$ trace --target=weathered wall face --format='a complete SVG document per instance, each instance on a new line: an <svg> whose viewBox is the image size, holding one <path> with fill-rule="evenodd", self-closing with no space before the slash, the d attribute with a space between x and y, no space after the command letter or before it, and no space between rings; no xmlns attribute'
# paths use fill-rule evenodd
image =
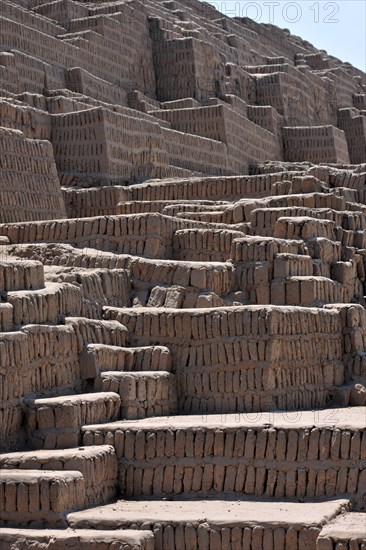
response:
<svg viewBox="0 0 366 550"><path fill-rule="evenodd" d="M296 128L287 127L283 128L283 132L285 153L286 160L290 161L308 161L318 163L323 159L330 163L341 164L345 164L349 163L349 155L345 133L341 130L332 126L326 126L322 127L294 127Z"/></svg>
<svg viewBox="0 0 366 550"><path fill-rule="evenodd" d="M3 223L22 219L26 221L31 220L54 219L66 218L66 214L53 155L52 147L49 142L45 141L26 139L21 132L8 129L0 128L0 146L1 152L0 167L0 219Z"/></svg>
<svg viewBox="0 0 366 550"><path fill-rule="evenodd" d="M106 310L106 318L118 320L128 328L135 345L154 345L157 339L172 348L176 372L181 409L186 413L211 412L245 412L269 410L320 407L326 403L333 384L343 384L342 345L340 318L335 311L308 310L306 314L294 308L249 308L244 308L203 312L191 310L168 310L158 315L157 310L143 311ZM299 384L296 377L302 377L303 390L294 390ZM306 373L303 364L306 357ZM314 386L310 380L317 380Z"/></svg>

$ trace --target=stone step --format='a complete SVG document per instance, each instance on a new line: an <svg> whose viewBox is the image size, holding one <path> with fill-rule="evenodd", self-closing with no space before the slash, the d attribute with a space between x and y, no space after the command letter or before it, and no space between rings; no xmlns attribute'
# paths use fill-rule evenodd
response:
<svg viewBox="0 0 366 550"><path fill-rule="evenodd" d="M291 240L287 239L261 236L245 236L245 237L234 240L231 251L231 257L233 261L236 264L251 262L261 262L266 261L270 263L274 263L275 257L279 254L287 254L306 255L307 251L303 242L299 240Z"/></svg>
<svg viewBox="0 0 366 550"><path fill-rule="evenodd" d="M229 204L225 202L221 203L218 201L208 201L202 200L194 201L196 200L182 202L181 200L173 200L169 201L159 200L153 201L122 201L117 204L117 213L120 215L126 215L136 213L158 212L170 216L174 217L177 212L188 211L190 212L202 209L203 210L213 210L217 205L224 204Z"/></svg>
<svg viewBox="0 0 366 550"><path fill-rule="evenodd" d="M82 474L78 471L46 471L6 469L1 471L0 482L0 524L11 526L26 526L30 524L34 527L46 525L59 526L65 525L65 514L69 511L83 508L85 501L85 481Z"/></svg>
<svg viewBox="0 0 366 550"><path fill-rule="evenodd" d="M295 239L301 239L305 241L315 237L323 237L332 240L336 240L335 228L335 224L332 220L317 219L305 216L301 216L297 217L280 217L276 222L274 226L274 238Z"/></svg>
<svg viewBox="0 0 366 550"><path fill-rule="evenodd" d="M233 240L244 236L243 232L220 229L216 229L192 228L175 231L173 235L173 257L178 260L184 261L213 262L224 262L230 259L231 255L231 249Z"/></svg>
<svg viewBox="0 0 366 550"><path fill-rule="evenodd" d="M166 205L163 210L162 214L174 217L178 214L186 213L203 212L208 212L223 211L232 204L230 202L214 201L198 201L176 202L172 201L172 203Z"/></svg>
<svg viewBox="0 0 366 550"><path fill-rule="evenodd" d="M150 289L138 291L134 299L134 307L165 308L172 308L176 309L185 308L195 308L199 309L213 307L220 307L226 304L216 293L204 289L200 290L194 287L170 286L157 285Z"/></svg>
<svg viewBox="0 0 366 550"><path fill-rule="evenodd" d="M77 335L78 343L81 352L85 346L85 345L93 343L101 343L106 345L121 346L125 346L128 335L128 330L125 326L118 322L95 319L91 319L82 317L65 317L65 325L71 326Z"/></svg>
<svg viewBox="0 0 366 550"><path fill-rule="evenodd" d="M233 205L227 208L223 216L223 222L228 224L246 222L253 222L253 226L257 226L259 230L272 227L276 225L269 212L275 209L290 209L287 214L283 214L283 216L288 216L287 220L295 219L299 216L308 216L309 221L314 211L317 218L317 210L333 210L338 211L345 210L345 203L343 198L330 193L307 193L305 194L300 194L268 196L260 199L255 199L241 198ZM261 210L258 218L256 215L252 217L253 210ZM304 212L306 208L311 214L304 213L296 215L296 209L299 212ZM278 235L280 238L284 235ZM288 238L294 238L289 236Z"/></svg>
<svg viewBox="0 0 366 550"><path fill-rule="evenodd" d="M310 307L321 306L325 304L340 303L344 303L344 288L342 284L326 277L316 276L291 276L286 279L273 279L271 283L271 303L281 305L292 305Z"/></svg>
<svg viewBox="0 0 366 550"><path fill-rule="evenodd" d="M15 325L20 325L41 323L54 324L59 323L63 316L80 314L81 308L81 295L80 290L77 286L66 283L46 283L44 288L36 290L28 290L9 292L7 294L7 300L13 307L13 321Z"/></svg>
<svg viewBox="0 0 366 550"><path fill-rule="evenodd" d="M84 506L95 506L99 504L106 503L117 495L117 488L118 480L117 476L118 468L116 454L114 448L108 445L100 446L92 446L85 448L76 448L53 450L46 450L19 452L9 453L0 455L0 469L38 470L77 471L81 472L85 481L85 499Z"/></svg>
<svg viewBox="0 0 366 550"><path fill-rule="evenodd" d="M21 546L24 542L34 550L63 550L70 547L74 550L114 550L118 549L129 550L154 550L154 536L152 532L147 530L134 530L130 529L122 530L105 531L98 529L71 529L57 530L53 529L47 530L2 528L0 532L0 545L3 550L12 550Z"/></svg>
<svg viewBox="0 0 366 550"><path fill-rule="evenodd" d="M231 289L231 283L233 268L230 264L219 262L193 262L173 260L151 260L143 258L132 259L130 265L131 277L137 281L153 287L159 283L170 286L175 285L195 288L200 290L205 289L216 293L218 296L227 294Z"/></svg>
<svg viewBox="0 0 366 550"><path fill-rule="evenodd" d="M6 261L0 261L0 293L5 291L5 292L25 290L34 290L44 287L44 270L43 265L41 262L29 260L16 260L10 259Z"/></svg>
<svg viewBox="0 0 366 550"><path fill-rule="evenodd" d="M179 219L184 219L188 220L204 222L209 223L226 223L224 216L224 210L211 210L213 211L199 212L200 211L194 212L183 212L177 213L175 217Z"/></svg>
<svg viewBox="0 0 366 550"><path fill-rule="evenodd" d="M99 390L101 386L100 373L107 371L121 371L125 372L136 371L162 371L171 372L172 360L170 349L164 346L155 346L133 347L129 348L102 344L89 344L84 349L80 358L81 377L85 380L94 380L94 387Z"/></svg>
<svg viewBox="0 0 366 550"><path fill-rule="evenodd" d="M120 418L120 412L121 400L118 394L111 392L100 392L96 393L80 394L38 399L29 399L25 401L27 409L26 421L29 444L34 448L43 448L47 449L58 448L68 448L78 446L80 442L80 429L84 424L109 422Z"/></svg>
<svg viewBox="0 0 366 550"><path fill-rule="evenodd" d="M196 200L209 200L216 201L238 200L244 197L265 197L270 194L272 185L276 182L284 180L289 180L294 175L298 175L298 173L289 171L285 173L281 172L276 173L248 176L222 176L218 177L212 176L199 177L187 179L169 179L165 181L147 181L141 184L135 184L128 187L131 194L131 200L146 201Z"/></svg>
<svg viewBox="0 0 366 550"><path fill-rule="evenodd" d="M360 500L366 491L366 432L363 406L349 409L326 409L319 411L276 412L221 415L176 416L110 423L83 427L83 445L92 445L109 443L115 447L119 462L119 479L121 493L128 497L172 495L197 496L203 499L209 496L221 497L225 495L254 495L266 498L318 498L345 495Z"/></svg>
<svg viewBox="0 0 366 550"><path fill-rule="evenodd" d="M73 528L120 529L132 526L152 530L155 536L155 550L249 550L313 550L316 546L316 540L324 524L348 509L348 500L332 500L324 502L304 503L277 501L273 502L240 500L232 501L226 499L205 501L189 500L120 501L111 505L68 514L68 523Z"/></svg>
<svg viewBox="0 0 366 550"><path fill-rule="evenodd" d="M119 394L121 398L121 417L125 419L134 419L155 416L161 416L170 415L176 413L178 404L177 394L176 379L174 374L168 372L158 371L150 371L148 372L103 372L101 375L101 390L107 392L115 392Z"/></svg>
<svg viewBox="0 0 366 550"><path fill-rule="evenodd" d="M280 253L276 255L273 264L273 278L284 278L296 276L313 276L313 262L311 257L307 255L293 254L286 254Z"/></svg>
<svg viewBox="0 0 366 550"><path fill-rule="evenodd" d="M263 229L269 230L269 236L273 234L274 227L279 218L284 218L300 217L304 216L320 220L329 220L334 222L338 226L342 226L343 217L343 213L329 208L319 208L311 209L306 207L288 206L281 206L283 207L258 208L252 209L250 220L252 227L256 229L259 234L261 234Z"/></svg>
<svg viewBox="0 0 366 550"><path fill-rule="evenodd" d="M348 512L340 515L336 517L328 524L323 527L317 540L316 550L364 550L366 547L366 513L357 512Z"/></svg>

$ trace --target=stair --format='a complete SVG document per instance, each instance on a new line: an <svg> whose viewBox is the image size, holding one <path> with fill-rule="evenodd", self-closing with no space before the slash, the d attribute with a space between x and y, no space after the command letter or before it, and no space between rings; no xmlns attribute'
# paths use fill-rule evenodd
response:
<svg viewBox="0 0 366 550"><path fill-rule="evenodd" d="M47 398L26 400L27 412L26 420L29 444L36 448L43 448L47 449L76 447L80 442L80 430L82 426L90 422L101 422L112 421L120 418L121 399L119 395L113 392L100 392L98 393L80 394Z"/></svg>
<svg viewBox="0 0 366 550"><path fill-rule="evenodd" d="M336 517L329 523L324 526L319 535L316 545L316 550L361 550L366 547L366 513L361 513L349 512Z"/></svg>
<svg viewBox="0 0 366 550"><path fill-rule="evenodd" d="M121 398L121 417L124 419L130 419L143 418L153 416L162 416L174 414L177 410L178 402L176 382L175 375L169 372L157 371L158 372L151 371L145 372L142 371L138 372L103 372L101 375L101 389L105 392L115 392L119 394Z"/></svg>
<svg viewBox="0 0 366 550"><path fill-rule="evenodd" d="M336 310L267 305L263 306L239 306L204 309L114 308L104 307L104 318L118 320L129 329L131 344L141 346L152 345L158 342L167 346L171 349L178 390L180 412L187 414L203 413L256 412L272 410L296 410L325 407L331 398L335 387L344 383L343 348L343 335Z"/></svg>
<svg viewBox="0 0 366 550"><path fill-rule="evenodd" d="M312 307L316 306L320 307L325 304L339 303L343 303L344 290L341 284L326 277L316 276L291 276L286 279L273 279L271 283L271 291L272 303L277 304L299 305L306 307Z"/></svg>
<svg viewBox="0 0 366 550"><path fill-rule="evenodd" d="M317 499L343 496L357 500L362 504L366 485L366 432L363 406L349 409L326 409L319 411L274 412L221 415L208 415L172 416L83 426L83 445L111 444L115 447L119 462L119 481L121 494L135 498L152 496L169 498L176 496L205 499L211 497L253 495L264 498L278 498Z"/></svg>
<svg viewBox="0 0 366 550"><path fill-rule="evenodd" d="M85 501L85 481L81 473L77 471L40 471L32 470L4 469L1 473L0 486L2 505L0 509L0 521L2 525L15 526L26 526L30 524L34 527L39 527L48 525L61 527L66 525L65 516L68 511L82 508Z"/></svg>
<svg viewBox="0 0 366 550"><path fill-rule="evenodd" d="M32 550L43 550L45 547L50 550L62 550L66 548L76 548L79 550L115 550L116 548L126 550L154 550L154 536L151 531L143 530L135 530L131 529L110 531L97 529L70 529L58 530L54 529L40 530L36 529L2 528L0 532L0 543L2 550L12 550L20 544L31 545Z"/></svg>
<svg viewBox="0 0 366 550"><path fill-rule="evenodd" d="M34 290L44 288L44 268L42 263L40 262L29 260L16 260L14 259L10 261L0 261L0 292L8 292L26 290Z"/></svg>
<svg viewBox="0 0 366 550"><path fill-rule="evenodd" d="M213 262L225 262L230 259L231 248L233 240L244 236L244 234L238 231L219 229L192 228L175 231L173 237L173 257L178 260L182 261Z"/></svg>
<svg viewBox="0 0 366 550"><path fill-rule="evenodd" d="M132 261L130 267L132 278L136 280L135 285L138 281L152 288L162 283L169 286L174 285L181 286L185 288L190 287L201 290L206 289L220 296L227 293L230 289L232 268L230 264L215 262L183 262L176 260L149 260L142 257Z"/></svg>
<svg viewBox="0 0 366 550"><path fill-rule="evenodd" d="M109 501L117 495L117 462L115 450L112 446L101 445L83 448L57 449L9 453L0 455L0 466L5 474L7 469L18 470L21 475L23 470L34 470L36 474L39 471L80 471L85 481L85 496L83 507L100 505Z"/></svg>
<svg viewBox="0 0 366 550"><path fill-rule="evenodd" d="M84 380L93 380L95 389L100 390L100 374L105 371L121 371L125 372L144 371L162 371L171 372L172 364L171 352L167 347L161 346L129 347L121 347L102 344L89 344L84 349L80 358L81 375Z"/></svg>
<svg viewBox="0 0 366 550"><path fill-rule="evenodd" d="M153 531L155 539L155 550L189 549L210 550L297 550L315 549L317 538L324 524L348 510L349 504L347 500L332 500L324 502L301 503L278 501L216 500L199 501L193 500L171 500L167 501L159 499L141 502L123 500L104 507L68 514L69 525L74 529L86 529L95 528L114 529L128 528L133 525L139 528L149 528Z"/></svg>
<svg viewBox="0 0 366 550"><path fill-rule="evenodd" d="M13 308L13 321L15 325L34 324L39 323L56 324L60 323L62 316L79 315L81 308L81 296L79 288L74 285L66 283L45 283L45 288L34 290L28 290L12 291L7 293L7 300Z"/></svg>

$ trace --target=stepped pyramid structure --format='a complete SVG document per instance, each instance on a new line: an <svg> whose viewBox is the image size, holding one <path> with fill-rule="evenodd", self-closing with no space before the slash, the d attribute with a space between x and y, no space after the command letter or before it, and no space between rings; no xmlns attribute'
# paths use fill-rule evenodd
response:
<svg viewBox="0 0 366 550"><path fill-rule="evenodd" d="M0 0L0 489L0 549L5 550L362 550L366 549L366 75L284 30L247 19L227 17L199 0L118 0L114 1L38 0Z"/></svg>

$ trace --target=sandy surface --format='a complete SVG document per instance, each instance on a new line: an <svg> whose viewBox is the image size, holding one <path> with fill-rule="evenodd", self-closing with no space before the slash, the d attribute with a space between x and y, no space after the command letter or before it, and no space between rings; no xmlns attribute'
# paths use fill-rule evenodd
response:
<svg viewBox="0 0 366 550"><path fill-rule="evenodd" d="M322 531L320 536L325 537L330 537L337 540L348 540L352 538L360 540L366 541L366 513L361 513L351 512L337 517L330 524L325 526Z"/></svg>
<svg viewBox="0 0 366 550"><path fill-rule="evenodd" d="M281 429L311 428L315 426L321 428L338 427L344 429L364 429L366 425L366 407L354 407L350 408L339 408L310 411L286 411L228 414L208 414L161 417L154 417L140 420L124 421L94 425L89 425L83 429L96 429L111 430L133 428L152 430L157 429L190 429L195 427L204 428L227 428L252 427L257 428L266 425Z"/></svg>
<svg viewBox="0 0 366 550"><path fill-rule="evenodd" d="M126 501L122 500L112 504L74 513L68 515L69 524L73 527L85 527L89 526L114 528L132 523L146 524L165 522L170 524L181 523L207 523L211 525L240 526L252 525L271 526L289 526L298 527L314 525L323 525L340 513L347 507L348 501L344 499L313 503L250 501L227 501L223 500L189 501Z"/></svg>

